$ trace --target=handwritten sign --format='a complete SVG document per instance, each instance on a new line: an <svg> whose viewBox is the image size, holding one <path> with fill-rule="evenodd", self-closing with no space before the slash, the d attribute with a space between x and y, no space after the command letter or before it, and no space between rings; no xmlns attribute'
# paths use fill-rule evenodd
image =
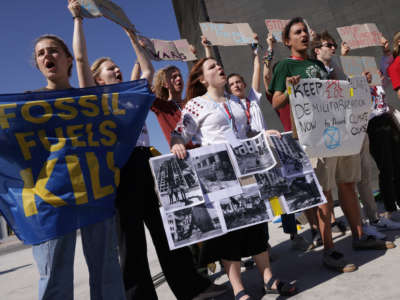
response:
<svg viewBox="0 0 400 300"><path fill-rule="evenodd" d="M197 59L197 58L190 49L190 45L186 39L177 40L173 41L169 41L154 39L149 39L146 37L140 36L139 38L144 42L146 51L149 56L151 60L158 61L163 60L186 61L192 61Z"/></svg>
<svg viewBox="0 0 400 300"><path fill-rule="evenodd" d="M203 35L210 41L212 45L221 46L234 46L250 44L257 41L254 40L254 33L248 23L237 23L233 24L215 23L211 23L207 22L205 23L200 23L200 27Z"/></svg>
<svg viewBox="0 0 400 300"><path fill-rule="evenodd" d="M307 79L303 79L296 85L291 88L290 99L290 103L300 143L305 146L305 150L309 157L330 157L337 156L352 155L360 152L361 147L367 127L368 123L371 105L371 96L369 87L365 77L352 77L350 81Z"/></svg>
<svg viewBox="0 0 400 300"><path fill-rule="evenodd" d="M286 25L290 20L272 19L266 19L265 22L266 25L269 33L272 33L273 36L277 42L282 42L282 32L284 28Z"/></svg>
<svg viewBox="0 0 400 300"><path fill-rule="evenodd" d="M135 32L136 32L135 26L131 23L129 19L124 12L119 6L112 2L108 0L78 0L81 5L81 10L83 17L88 18L95 18L103 16L120 25Z"/></svg>
<svg viewBox="0 0 400 300"><path fill-rule="evenodd" d="M337 30L343 42L346 42L352 49L368 47L373 46L381 46L381 34L377 27L374 23L367 23L365 24L358 24L350 26L341 27L337 28Z"/></svg>
<svg viewBox="0 0 400 300"><path fill-rule="evenodd" d="M380 77L378 72L378 68L374 57L370 57L364 56L366 57L352 56L340 56L340 60L343 70L346 75L350 77L357 76L361 76L362 72L370 72L372 75L372 80L371 85L381 85Z"/></svg>

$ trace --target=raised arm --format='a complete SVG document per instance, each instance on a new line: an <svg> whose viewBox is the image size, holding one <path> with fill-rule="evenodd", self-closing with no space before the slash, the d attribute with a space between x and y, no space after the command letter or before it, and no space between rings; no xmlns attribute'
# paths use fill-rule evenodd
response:
<svg viewBox="0 0 400 300"><path fill-rule="evenodd" d="M205 56L206 58L210 58L212 57L211 48L211 44L203 34L201 37L201 43L205 51Z"/></svg>
<svg viewBox="0 0 400 300"><path fill-rule="evenodd" d="M259 46L259 42L257 34L255 34L254 38L257 42L253 48L253 70L252 83L252 87L255 91L259 93L260 91L260 83L261 69L258 52Z"/></svg>
<svg viewBox="0 0 400 300"><path fill-rule="evenodd" d="M95 86L95 82L92 75L89 64L87 53L85 35L84 37L83 25L82 23L83 19L80 14L80 3L76 0L68 0L68 8L72 14L74 23L73 42L73 50L75 58L79 85L81 88Z"/></svg>
<svg viewBox="0 0 400 300"><path fill-rule="evenodd" d="M136 54L137 58L137 62L140 66L139 73L140 75L140 68L142 72L142 74L140 78L147 79L147 80L151 85L152 83L154 73L154 69L149 57L146 54L144 47L141 46L135 33L125 28L124 28L130 40ZM132 71L131 76L131 80L136 80L137 72L133 72L135 71L136 64L135 64Z"/></svg>
<svg viewBox="0 0 400 300"><path fill-rule="evenodd" d="M269 85L271 81L272 77L272 66L271 64L273 56L273 46L275 42L275 40L272 34L273 33L269 33L266 42L268 46L268 47L267 51L263 59L263 81L266 92L268 93Z"/></svg>

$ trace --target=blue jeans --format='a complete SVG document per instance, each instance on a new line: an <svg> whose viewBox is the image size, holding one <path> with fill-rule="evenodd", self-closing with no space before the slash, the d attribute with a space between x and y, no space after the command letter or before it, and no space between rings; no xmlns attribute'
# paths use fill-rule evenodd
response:
<svg viewBox="0 0 400 300"><path fill-rule="evenodd" d="M91 300L125 300L125 296L123 280L118 258L118 254L115 224L115 217L106 220L80 229L84 255L88 266L90 287L90 296ZM68 300L73 300L73 273L76 238L76 231L57 239L50 240L32 247L33 251L33 255L36 261L40 276L39 285L39 300L51 300L55 299Z"/></svg>

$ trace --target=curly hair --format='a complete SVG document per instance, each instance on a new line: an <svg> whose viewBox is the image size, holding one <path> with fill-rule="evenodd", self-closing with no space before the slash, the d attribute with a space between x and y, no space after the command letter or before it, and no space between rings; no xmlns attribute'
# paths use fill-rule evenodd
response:
<svg viewBox="0 0 400 300"><path fill-rule="evenodd" d="M289 49L290 49L290 46L287 46L285 42L289 40L289 36L291 27L295 24L300 23L305 24L303 25L307 28L306 24L303 18L301 17L296 17L292 19L287 23L282 32L282 40Z"/></svg>
<svg viewBox="0 0 400 300"><path fill-rule="evenodd" d="M163 100L168 100L169 95L169 91L168 90L164 85L167 81L167 74L176 70L181 71L175 66L171 65L169 66L165 67L157 71L154 77L153 86L156 97Z"/></svg>

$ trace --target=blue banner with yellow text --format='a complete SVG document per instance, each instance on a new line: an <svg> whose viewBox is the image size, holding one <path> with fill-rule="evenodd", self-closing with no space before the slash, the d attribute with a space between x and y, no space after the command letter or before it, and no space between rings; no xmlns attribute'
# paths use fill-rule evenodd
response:
<svg viewBox="0 0 400 300"><path fill-rule="evenodd" d="M0 95L0 210L18 237L26 244L36 244L64 235L81 227L102 221L114 215L114 201L119 180L120 170L130 156L154 98L150 91L146 79L113 85L79 89Z"/></svg>

